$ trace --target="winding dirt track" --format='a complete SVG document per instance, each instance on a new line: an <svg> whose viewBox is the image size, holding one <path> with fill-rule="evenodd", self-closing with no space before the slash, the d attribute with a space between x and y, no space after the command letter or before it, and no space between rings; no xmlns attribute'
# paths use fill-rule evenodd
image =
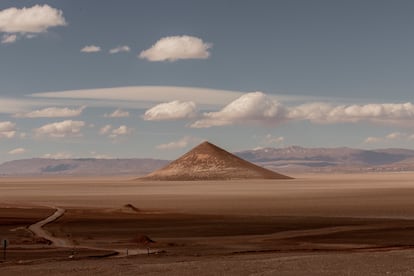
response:
<svg viewBox="0 0 414 276"><path fill-rule="evenodd" d="M34 224L30 225L28 229L35 235L38 237L43 238L50 241L54 247L73 247L73 245L70 240L62 238L59 238L52 235L42 227L46 225L47 224L53 222L59 218L63 216L66 211L65 209L57 207L54 207L56 210L52 215Z"/></svg>
<svg viewBox="0 0 414 276"><path fill-rule="evenodd" d="M55 237L50 233L43 228L46 225L55 221L64 215L66 211L65 209L58 207L53 207L56 211L50 216L29 226L28 229L36 236L50 241L53 246L63 248L72 248L75 246L70 239L64 238ZM80 246L78 245L75 247L80 248L94 250L105 250L114 252L118 253L114 257L124 257L132 255L147 254L148 252L147 250L137 249L120 249L105 248L85 246ZM155 250L151 250L150 254L158 251Z"/></svg>

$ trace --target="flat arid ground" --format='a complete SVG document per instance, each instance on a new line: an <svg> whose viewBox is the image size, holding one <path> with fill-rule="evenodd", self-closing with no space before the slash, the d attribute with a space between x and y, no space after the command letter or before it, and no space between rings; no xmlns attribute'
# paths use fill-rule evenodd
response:
<svg viewBox="0 0 414 276"><path fill-rule="evenodd" d="M9 239L6 259L0 262L0 275L148 275L157 274L180 275L414 275L414 173L336 174L293 175L294 180L264 180L165 182L136 181L129 178L44 178L40 179L0 178L0 237ZM49 217L49 221L41 221Z"/></svg>

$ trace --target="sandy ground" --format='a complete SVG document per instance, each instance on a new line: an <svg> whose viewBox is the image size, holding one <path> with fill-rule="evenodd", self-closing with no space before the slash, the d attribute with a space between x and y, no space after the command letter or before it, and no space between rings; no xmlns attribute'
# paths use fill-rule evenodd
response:
<svg viewBox="0 0 414 276"><path fill-rule="evenodd" d="M0 179L0 238L6 237L11 241L7 260L0 263L0 275L135 275L139 274L204 275L414 275L414 173L385 174L296 175L297 179L272 181L140 182L119 178L100 179L96 178L55 178L33 179L7 178ZM27 227L53 214L55 210L51 206L65 209L64 215L43 227L46 231L59 238L67 240L74 244L73 248L57 248L31 234ZM152 255L139 255L122 258L101 257L125 247L125 251L144 250L151 248ZM157 242L149 245L141 241L145 235Z"/></svg>

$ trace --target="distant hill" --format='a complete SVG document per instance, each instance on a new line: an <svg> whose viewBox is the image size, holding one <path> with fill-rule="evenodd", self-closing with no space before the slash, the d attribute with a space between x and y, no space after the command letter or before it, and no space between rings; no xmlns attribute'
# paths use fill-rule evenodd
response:
<svg viewBox="0 0 414 276"><path fill-rule="evenodd" d="M248 150L235 153L236 156L271 170L283 173L302 172L345 172L396 171L414 171L414 150L404 149L388 149L366 150L347 148L307 148L296 146L291 146L284 148L265 148L253 150ZM49 175L76 176L104 176L117 175L142 176L168 165L171 161L152 159L51 159L35 158L6 162L0 165L0 176L45 176Z"/></svg>
<svg viewBox="0 0 414 276"><path fill-rule="evenodd" d="M147 159L50 159L37 158L33 159L26 159L7 162L0 165L0 176L36 176L57 175L80 176L93 176L126 175L136 176L147 174L152 171L164 166L169 162L165 160Z"/></svg>
<svg viewBox="0 0 414 276"><path fill-rule="evenodd" d="M165 180L170 181L179 180L183 181L194 180L218 180L241 179L289 179L289 177L258 166L240 158L208 142L203 142L182 156L165 167L154 172L142 178L146 180Z"/></svg>
<svg viewBox="0 0 414 276"><path fill-rule="evenodd" d="M296 146L292 146L284 148L265 148L253 150L248 150L236 153L240 157L270 169L277 170L284 172L322 172L341 171L345 172L372 171L409 171L414 170L414 150L402 149L389 149L367 150L356 149L341 147L343 148L307 148Z"/></svg>

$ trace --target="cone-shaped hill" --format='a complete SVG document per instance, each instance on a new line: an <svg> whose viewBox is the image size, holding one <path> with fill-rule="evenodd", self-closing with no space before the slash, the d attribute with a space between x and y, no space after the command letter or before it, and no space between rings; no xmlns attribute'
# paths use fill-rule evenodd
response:
<svg viewBox="0 0 414 276"><path fill-rule="evenodd" d="M288 179L292 178L258 166L242 159L208 142L203 142L182 156L165 167L155 171L141 178L143 180L155 180L178 181L205 180L218 180L241 179Z"/></svg>

